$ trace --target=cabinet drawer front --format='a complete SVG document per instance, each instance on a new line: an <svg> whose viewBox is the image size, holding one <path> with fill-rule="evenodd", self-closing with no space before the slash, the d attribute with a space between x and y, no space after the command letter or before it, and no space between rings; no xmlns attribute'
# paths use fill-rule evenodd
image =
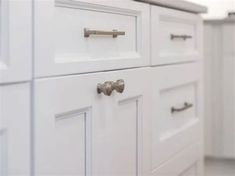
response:
<svg viewBox="0 0 235 176"><path fill-rule="evenodd" d="M197 15L192 14L175 10L167 9L159 7L152 6L151 9L152 16L151 14L152 34L152 64L155 65L174 63L192 61L200 59L201 55L202 39L202 22L201 18Z"/></svg>
<svg viewBox="0 0 235 176"><path fill-rule="evenodd" d="M130 1L125 5L119 1L115 2L103 1L88 1L82 0L72 1L66 0L42 1L38 0L35 6L35 47L36 49L35 54L36 62L35 60L36 76L60 75L65 74L100 71L141 66L149 65L149 5Z"/></svg>
<svg viewBox="0 0 235 176"><path fill-rule="evenodd" d="M168 161L164 163L158 168L152 172L152 176L196 176L201 175L198 173L201 173L202 169L202 154L201 150L202 148L201 144L193 144L186 149L179 153L178 153L174 156Z"/></svg>
<svg viewBox="0 0 235 176"><path fill-rule="evenodd" d="M142 102L147 102L146 96L148 93L146 80L142 78L139 80L144 84L140 86L136 76L140 77L143 75L148 78L148 69L133 69L135 70L118 71L112 72L88 74L76 76L71 76L48 79L37 80L35 84L35 175L64 175L68 176L77 175L81 176L90 175L138 175L142 172L143 164L142 166L143 140L143 128L147 128L143 122L143 116L147 119L146 113L149 113L148 104ZM97 83L103 84L106 81L115 81L122 78L125 82L125 87L124 92L120 93L114 90L110 96L97 93Z"/></svg>
<svg viewBox="0 0 235 176"><path fill-rule="evenodd" d="M200 108L200 97L201 99L200 90L200 69L199 65L195 64L184 64L186 65L174 66L170 66L159 68L153 69L153 75L156 75L156 80L153 87L154 88L153 119L152 131L153 137L152 142L153 149L152 153L153 167L154 168L158 166L163 162L169 159L173 155L181 150L196 140L198 140L200 136L201 125Z"/></svg>
<svg viewBox="0 0 235 176"><path fill-rule="evenodd" d="M196 105L197 107L196 96L197 82L191 82L193 83L189 83L182 85L165 89L160 91L160 95L159 99L161 104L160 109L161 107L161 115L162 121L162 125L160 130L162 139L166 138L173 134L180 129L181 129L194 122L197 121L196 112Z"/></svg>

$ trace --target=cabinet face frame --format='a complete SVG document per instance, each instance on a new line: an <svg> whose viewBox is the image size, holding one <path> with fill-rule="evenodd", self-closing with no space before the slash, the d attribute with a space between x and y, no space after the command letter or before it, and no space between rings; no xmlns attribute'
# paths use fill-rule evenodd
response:
<svg viewBox="0 0 235 176"><path fill-rule="evenodd" d="M30 80L31 76L32 44L32 3L30 0L20 1L1 0L0 3L0 83L17 82Z"/></svg>
<svg viewBox="0 0 235 176"><path fill-rule="evenodd" d="M35 39L34 43L35 47L35 77L43 77L55 75L61 75L81 73L87 73L99 71L120 69L145 66L150 64L149 49L149 28L150 24L149 5L137 2L130 1L123 3L119 1L112 1L106 0L102 1L82 0L71 1L65 0L48 0L46 1L36 0L34 5L35 9L34 18L35 23L34 28ZM110 55L110 56L98 59L93 56L90 58L85 54L86 57L80 56L82 53L77 54L72 52L64 53L66 55L71 53L71 56L64 58L57 57L54 35L56 28L53 26L55 22L55 11L61 7L67 10L66 14L71 13L78 13L79 11L88 12L100 12L104 14L106 13L109 20L110 20L112 14L114 16L113 20L117 19L117 25L121 26L119 23L117 16L130 17L135 18L135 26L131 26L131 28L135 28L136 34L134 37L136 48L134 53L124 53L123 56L118 52L119 56L119 57ZM108 39L109 37L92 37L84 40L84 36L78 36L83 38L78 42L86 50L85 53L90 50L88 41L90 42L95 39L99 41L103 39L109 43L105 45L110 44ZM101 26L112 27L113 24L108 25L108 22L101 21L96 30L104 30ZM97 46L93 46L92 50L96 50L100 48L99 52L108 52L103 50L107 50L107 46L103 48ZM69 9L73 9L74 12L69 12ZM131 36L127 34L126 36L119 36L121 37L126 37ZM79 30L77 35L80 35ZM75 12L76 8L78 12ZM121 28L116 30L122 30ZM114 49L118 51L118 48ZM87 26L81 27L86 28ZM119 37L116 38L118 41ZM105 29L110 30L112 29Z"/></svg>

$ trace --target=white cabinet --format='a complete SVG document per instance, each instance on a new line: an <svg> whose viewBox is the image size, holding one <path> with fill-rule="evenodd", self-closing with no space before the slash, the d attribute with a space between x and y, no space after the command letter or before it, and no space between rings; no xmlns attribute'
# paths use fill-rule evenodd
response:
<svg viewBox="0 0 235 176"><path fill-rule="evenodd" d="M32 32L31 34L32 26L32 12L31 5L32 5L30 0L19 1L7 0L1 0L0 3L0 83L12 82L16 82L28 80L31 78L32 42Z"/></svg>
<svg viewBox="0 0 235 176"><path fill-rule="evenodd" d="M35 82L35 166L35 171L37 176L46 175L75 176L95 175L109 176L120 175L124 176L137 175L141 175L148 170L146 165L150 162L146 157L149 150L147 141L149 136L148 131L143 129L148 129L149 111L149 80L144 79L149 76L149 68L112 72L91 74L39 80ZM119 93L114 90L110 96L97 93L97 84L107 81L114 81L121 79L125 80L125 88L123 93Z"/></svg>
<svg viewBox="0 0 235 176"><path fill-rule="evenodd" d="M202 66L199 60L202 59L202 22L200 17L196 14L130 1L124 3L120 1L50 0L44 1L36 0L34 4L35 63L34 112L35 134L34 138L35 176L49 176L53 175L68 176L83 176L87 175L100 176L123 176L146 175L161 176L165 175L174 176L196 176L201 175L202 153ZM118 93L123 82L118 80L125 80L125 89L123 93ZM97 86L105 92L100 94L97 91ZM152 68L149 59L150 51L152 55ZM172 66L156 66L164 64L172 64Z"/></svg>
<svg viewBox="0 0 235 176"><path fill-rule="evenodd" d="M202 146L199 142L188 147L183 151L176 154L175 156L171 157L171 160L167 161L168 162L162 164L157 170L153 171L153 176L202 176L203 174L203 164L202 166L203 160L201 150L202 150Z"/></svg>
<svg viewBox="0 0 235 176"><path fill-rule="evenodd" d="M30 155L31 151L30 146L30 93L30 86L28 83L13 85L0 86L0 176L30 176Z"/></svg>
<svg viewBox="0 0 235 176"><path fill-rule="evenodd" d="M155 6L151 6L151 40L152 48L151 53L151 57L152 65L160 65L176 63L189 62L196 61L202 58L202 21L201 17L195 14L164 8Z"/></svg>
<svg viewBox="0 0 235 176"><path fill-rule="evenodd" d="M161 164L166 162L172 158L177 153L183 150L197 141L201 143L202 135L202 112L201 101L202 103L201 95L202 88L201 75L201 64L181 64L183 65L178 65L155 68L152 69L153 80L153 90L152 127L151 125L152 133L152 170L158 168Z"/></svg>
<svg viewBox="0 0 235 176"><path fill-rule="evenodd" d="M234 132L235 128L234 117L235 112L234 109L235 101L234 97L235 93L235 74L234 69L235 47L235 22L232 16L231 19L208 21L205 22L205 27L204 31L205 35L204 41L205 41L204 45L205 51L204 50L205 58L205 128L205 147L206 155L209 156L227 158L235 158L235 139Z"/></svg>
<svg viewBox="0 0 235 176"><path fill-rule="evenodd" d="M48 0L46 1L36 0L34 5L35 15L34 21L35 47L35 73L36 77L42 77L54 75L61 75L79 73L118 69L125 68L145 66L149 64L149 20L150 16L149 11L149 5L132 1L126 1L123 3L120 1L112 1L106 0L102 1L82 0L77 1L61 0Z"/></svg>

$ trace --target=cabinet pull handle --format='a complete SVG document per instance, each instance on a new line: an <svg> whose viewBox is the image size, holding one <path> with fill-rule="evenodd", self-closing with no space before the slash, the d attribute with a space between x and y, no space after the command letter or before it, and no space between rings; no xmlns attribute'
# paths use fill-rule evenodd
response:
<svg viewBox="0 0 235 176"><path fill-rule="evenodd" d="M97 86L97 93L99 94L103 93L104 95L109 96L112 94L113 90L115 90L119 93L123 93L125 88L125 84L124 80L120 79L120 80L115 81L117 82L110 81L106 81L105 83L101 84L100 82Z"/></svg>
<svg viewBox="0 0 235 176"><path fill-rule="evenodd" d="M193 104L191 104L186 102L185 101L184 106L185 107L179 108L172 107L171 109L171 113L180 112L181 112L193 107Z"/></svg>
<svg viewBox="0 0 235 176"><path fill-rule="evenodd" d="M182 40L192 39L193 37L189 35L179 35L171 34L170 38L172 39L170 40L179 39L184 39Z"/></svg>
<svg viewBox="0 0 235 176"><path fill-rule="evenodd" d="M115 29L111 31L103 31L95 30L91 30L87 28L85 28L84 31L84 37L87 38L91 36L89 35L110 35L114 38L116 38L120 35L125 35L125 32L116 30Z"/></svg>

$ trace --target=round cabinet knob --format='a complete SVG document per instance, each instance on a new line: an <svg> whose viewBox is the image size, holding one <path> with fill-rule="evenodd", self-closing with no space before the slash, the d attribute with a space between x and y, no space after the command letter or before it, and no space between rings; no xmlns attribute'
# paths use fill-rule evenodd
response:
<svg viewBox="0 0 235 176"><path fill-rule="evenodd" d="M98 94L99 94L103 93L104 95L109 96L112 94L113 88L113 82L109 81L106 82L102 84L98 84L97 86L97 90Z"/></svg>
<svg viewBox="0 0 235 176"><path fill-rule="evenodd" d="M123 93L125 88L125 84L124 80L117 80L116 82L108 81L102 84L98 84L97 86L97 90L98 94L99 94L103 93L104 95L109 96L112 94L113 90L115 90L119 93Z"/></svg>
<svg viewBox="0 0 235 176"><path fill-rule="evenodd" d="M117 91L119 93L123 93L125 88L125 84L124 80L120 79L121 80L117 80L117 81L113 83L113 89Z"/></svg>

